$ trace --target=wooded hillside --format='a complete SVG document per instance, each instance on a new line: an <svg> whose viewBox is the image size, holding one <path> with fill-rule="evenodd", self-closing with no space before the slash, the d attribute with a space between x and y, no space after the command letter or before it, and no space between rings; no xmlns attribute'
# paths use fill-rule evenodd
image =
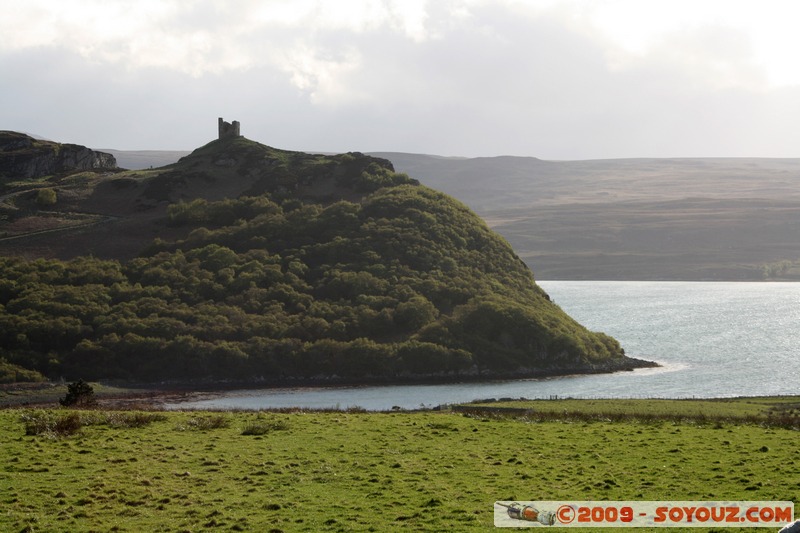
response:
<svg viewBox="0 0 800 533"><path fill-rule="evenodd" d="M109 186L124 191L141 191L142 197L171 200L188 190L201 192L207 182L212 192L231 185L218 183L244 174L249 193L217 200L200 197L170 202L160 222L165 231L136 258L124 260L80 256L69 260L6 257L0 260L0 353L8 362L53 378L120 379L143 381L203 379L288 381L299 379L391 380L417 377L512 376L608 370L637 366L643 362L626 358L617 341L603 334L590 332L566 315L535 283L533 275L505 241L464 205L393 170L388 162L354 153L328 157L279 151L242 139L213 142L173 166L124 188L113 184L136 179L118 174L94 184L94 191Z"/></svg>

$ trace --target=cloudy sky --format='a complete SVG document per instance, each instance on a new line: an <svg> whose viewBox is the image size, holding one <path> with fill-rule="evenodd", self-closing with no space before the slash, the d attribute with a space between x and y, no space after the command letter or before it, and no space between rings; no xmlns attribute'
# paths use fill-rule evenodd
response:
<svg viewBox="0 0 800 533"><path fill-rule="evenodd" d="M193 149L215 138L217 117L241 121L244 136L278 148L315 151L399 151L460 156L522 155L551 159L642 157L800 157L800 30L800 2L793 0L21 0L0 0L0 128L37 134L54 140L115 149Z"/></svg>

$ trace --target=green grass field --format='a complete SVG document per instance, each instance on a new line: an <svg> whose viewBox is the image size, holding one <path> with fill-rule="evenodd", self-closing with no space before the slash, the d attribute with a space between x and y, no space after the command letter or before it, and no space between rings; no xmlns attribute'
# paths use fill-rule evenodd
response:
<svg viewBox="0 0 800 533"><path fill-rule="evenodd" d="M35 410L8 409L0 411L0 530L7 531L389 531L393 530L480 531L492 530L494 500L800 500L800 450L797 430L773 426L765 414L776 406L790 417L798 398L719 401L694 405L680 400L682 415L673 404L661 406L676 418L608 420L602 415L611 408L647 412L649 401L611 401L601 410L593 400L560 405L559 401L543 402L553 411L591 413L583 421L568 416L543 422L527 417L441 412L364 413L360 412L162 412ZM42 430L59 421L81 424L78 434L58 437ZM699 409L709 416L699 422L684 415ZM733 422L732 413L752 415L747 422ZM538 402L532 405L540 412L545 410Z"/></svg>
<svg viewBox="0 0 800 533"><path fill-rule="evenodd" d="M784 397L753 397L706 399L573 399L568 398L552 400L519 400L484 402L477 402L471 405L530 409L537 412L558 413L570 413L643 416L688 417L731 418L787 416L791 418L800 416L800 397L786 396Z"/></svg>

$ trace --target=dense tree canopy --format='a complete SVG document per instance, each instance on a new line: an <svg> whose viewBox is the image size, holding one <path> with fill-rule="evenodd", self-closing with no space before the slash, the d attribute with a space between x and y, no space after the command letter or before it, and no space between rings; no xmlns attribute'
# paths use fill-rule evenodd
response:
<svg viewBox="0 0 800 533"><path fill-rule="evenodd" d="M6 363L56 378L155 380L174 379L304 379L334 376L351 379L478 373L510 375L519 371L569 370L624 357L617 342L604 334L589 332L569 317L535 284L532 273L505 242L463 204L375 164L345 184L366 195L357 201L310 202L274 192L217 201L198 199L170 205L169 225L184 230L185 238L171 241L158 240L138 258L124 263L85 257L69 261L0 257L0 355Z"/></svg>

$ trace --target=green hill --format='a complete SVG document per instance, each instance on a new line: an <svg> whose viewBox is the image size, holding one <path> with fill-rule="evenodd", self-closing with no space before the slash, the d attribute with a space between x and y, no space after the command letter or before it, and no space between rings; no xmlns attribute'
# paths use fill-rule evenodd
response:
<svg viewBox="0 0 800 533"><path fill-rule="evenodd" d="M0 354L13 369L33 370L51 378L118 379L145 381L210 379L294 383L311 380L380 381L509 377L618 370L648 364L625 356L615 339L586 330L550 301L509 245L463 204L394 171L389 161L355 153L327 156L281 151L240 137L212 142L172 165L151 171L98 174L54 183L59 202L46 208L72 214L91 212L108 218L95 225L15 238L4 246L0 266ZM137 257L128 257L132 244L150 242ZM121 247L112 242L115 234L128 241Z"/></svg>

